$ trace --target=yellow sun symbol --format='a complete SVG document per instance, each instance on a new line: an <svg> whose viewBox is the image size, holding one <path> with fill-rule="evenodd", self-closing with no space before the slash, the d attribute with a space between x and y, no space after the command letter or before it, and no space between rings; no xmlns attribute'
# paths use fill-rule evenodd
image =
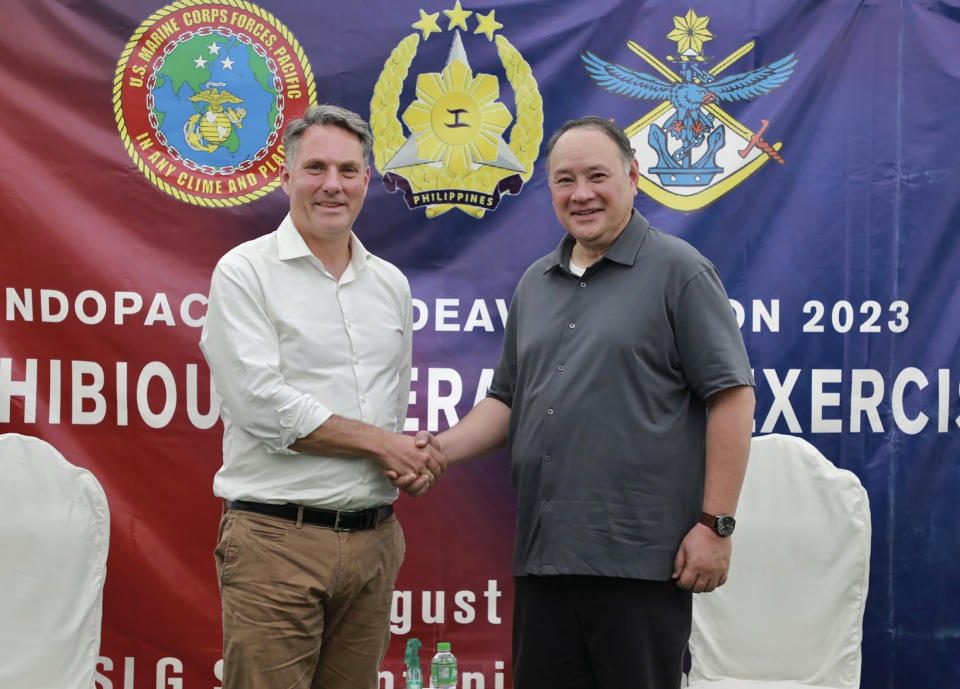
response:
<svg viewBox="0 0 960 689"><path fill-rule="evenodd" d="M460 60L453 60L439 73L426 73L418 76L416 90L417 99L403 113L402 118L416 138L417 156L423 160L442 161L442 165L458 175L471 169L473 164L496 160L502 133L513 119L509 110L497 100L499 93L498 79L494 75L480 74L475 77L470 67Z"/></svg>

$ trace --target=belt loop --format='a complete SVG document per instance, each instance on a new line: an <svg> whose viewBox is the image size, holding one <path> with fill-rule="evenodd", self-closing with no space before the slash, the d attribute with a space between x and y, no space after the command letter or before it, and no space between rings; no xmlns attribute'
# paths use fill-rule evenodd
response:
<svg viewBox="0 0 960 689"><path fill-rule="evenodd" d="M304 505L300 504L298 506L297 515L296 528L301 530L303 523Z"/></svg>

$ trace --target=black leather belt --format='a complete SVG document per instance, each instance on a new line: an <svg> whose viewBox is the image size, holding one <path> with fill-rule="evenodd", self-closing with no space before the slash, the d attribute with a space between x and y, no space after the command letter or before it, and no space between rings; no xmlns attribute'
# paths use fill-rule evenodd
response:
<svg viewBox="0 0 960 689"><path fill-rule="evenodd" d="M352 531L365 530L374 528L393 514L393 504L354 511L319 508L303 507L302 522L309 524L330 528L336 531ZM243 501L226 501L227 509L247 511L281 518L296 522L301 506L293 503L277 504Z"/></svg>

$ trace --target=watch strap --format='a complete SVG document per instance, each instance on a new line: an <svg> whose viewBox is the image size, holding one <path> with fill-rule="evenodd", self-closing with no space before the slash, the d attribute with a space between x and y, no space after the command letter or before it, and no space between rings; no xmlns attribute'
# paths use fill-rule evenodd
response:
<svg viewBox="0 0 960 689"><path fill-rule="evenodd" d="M702 512L699 522L710 528L718 535L722 537L727 537L732 534L736 523L734 518L729 515L713 515L706 512Z"/></svg>

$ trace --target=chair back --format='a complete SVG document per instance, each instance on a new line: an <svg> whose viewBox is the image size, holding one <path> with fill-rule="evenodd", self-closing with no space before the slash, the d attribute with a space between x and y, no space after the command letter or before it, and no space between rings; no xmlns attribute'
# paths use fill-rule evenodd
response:
<svg viewBox="0 0 960 689"><path fill-rule="evenodd" d="M27 687L65 689L92 689L100 645L102 605L109 537L109 509L104 491L92 473L69 463L54 447L37 438L12 433L0 435L0 633L0 687Z"/></svg>
<svg viewBox="0 0 960 689"><path fill-rule="evenodd" d="M843 689L858 689L860 678L862 627L868 584L871 526L867 493L854 473L836 467L809 443L799 437L775 434L753 438L738 510L728 582L709 594L694 595L690 683L722 681L728 687L730 679L758 682L786 682Z"/></svg>

